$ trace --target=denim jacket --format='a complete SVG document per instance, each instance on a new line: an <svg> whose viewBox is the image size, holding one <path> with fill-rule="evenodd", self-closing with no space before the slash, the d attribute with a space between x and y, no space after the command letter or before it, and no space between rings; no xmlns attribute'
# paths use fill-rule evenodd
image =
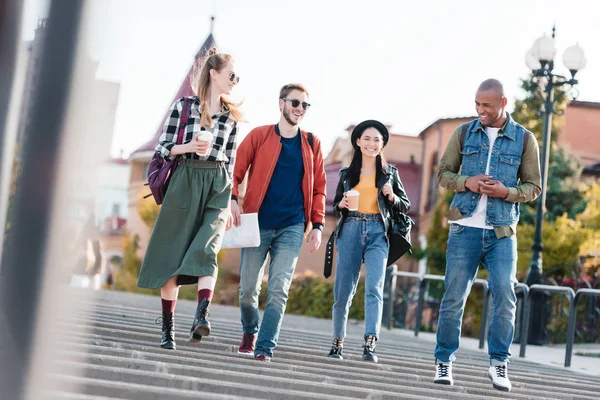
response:
<svg viewBox="0 0 600 400"><path fill-rule="evenodd" d="M524 136L529 133L507 113L507 122L501 130L492 148L488 175L501 182L508 188L513 188L519 185L521 160L523 154L523 146ZM461 153L462 160L460 170L460 176L468 177L486 173L489 150L489 139L479 119L469 122L467 127ZM515 226L519 218L519 203L515 201L508 201L504 199L488 197L487 201L486 224L494 227L507 226ZM447 216L450 221L472 216L475 211L481 195L470 191L467 190L455 193Z"/></svg>

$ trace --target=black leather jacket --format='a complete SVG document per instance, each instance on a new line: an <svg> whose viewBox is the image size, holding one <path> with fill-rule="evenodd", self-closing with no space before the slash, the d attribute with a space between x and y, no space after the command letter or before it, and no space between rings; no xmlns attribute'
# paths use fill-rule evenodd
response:
<svg viewBox="0 0 600 400"><path fill-rule="evenodd" d="M409 210L410 206L410 202L400 179L397 168L391 165L387 165L387 174L381 174L377 182L378 192L378 202L380 213L384 222L386 235L389 234L390 221L392 208L406 214ZM348 166L340 170L338 183L334 200L334 213L339 218L334 232L337 238L340 235L343 223L348 213L348 209L338 209L338 205L343 198L343 194L351 189L347 177ZM386 183L390 183L394 194L394 201L390 202L387 197L382 194L382 188Z"/></svg>

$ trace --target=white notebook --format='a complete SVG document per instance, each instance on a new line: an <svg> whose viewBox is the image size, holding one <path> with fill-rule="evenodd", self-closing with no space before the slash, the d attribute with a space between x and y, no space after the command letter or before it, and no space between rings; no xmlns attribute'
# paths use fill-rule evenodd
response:
<svg viewBox="0 0 600 400"><path fill-rule="evenodd" d="M256 247L260 246L260 234L258 222L258 213L249 213L247 214L241 214L241 224L237 228L234 224L230 230L225 232L221 249L235 248Z"/></svg>

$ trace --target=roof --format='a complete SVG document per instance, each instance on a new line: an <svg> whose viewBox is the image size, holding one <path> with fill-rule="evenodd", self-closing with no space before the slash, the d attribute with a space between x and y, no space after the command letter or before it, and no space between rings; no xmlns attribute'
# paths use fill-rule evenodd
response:
<svg viewBox="0 0 600 400"><path fill-rule="evenodd" d="M127 165L129 164L128 160L121 158L110 158L104 161L106 162L104 163L108 164Z"/></svg>
<svg viewBox="0 0 600 400"><path fill-rule="evenodd" d="M568 107L590 108L596 109L600 109L600 102L583 101L573 100L568 105Z"/></svg>
<svg viewBox="0 0 600 400"><path fill-rule="evenodd" d="M449 122L456 122L466 120L472 120L478 118L477 116L464 116L464 117L442 118L438 119L432 123L420 132L417 136L421 137L424 133L435 125L440 123Z"/></svg>
<svg viewBox="0 0 600 400"><path fill-rule="evenodd" d="M596 164L585 166L587 167L583 168L582 174L585 175L587 175L600 176L600 163L596 163Z"/></svg>
<svg viewBox="0 0 600 400"><path fill-rule="evenodd" d="M197 53L193 62L189 70L175 95L172 99L171 104L180 98L194 95L194 91L192 89L190 81L190 76L197 64L206 52L217 45L211 32ZM169 110L166 110L164 117L159 124L152 138L145 143L133 152L132 154L149 151L153 151L162 133L163 127L163 121L168 117Z"/></svg>

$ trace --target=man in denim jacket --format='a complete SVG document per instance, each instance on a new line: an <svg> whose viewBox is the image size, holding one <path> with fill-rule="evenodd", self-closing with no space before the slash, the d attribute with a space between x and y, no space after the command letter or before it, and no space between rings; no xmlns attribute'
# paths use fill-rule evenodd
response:
<svg viewBox="0 0 600 400"><path fill-rule="evenodd" d="M516 228L519 218L519 203L532 201L541 193L539 150L535 136L513 120L505 110L507 102L502 85L498 80L489 79L481 83L476 93L475 104L479 118L455 130L442 157L437 177L441 187L456 192L446 217L450 222L445 279L445 291L440 308L437 332L435 383L453 385L452 364L459 346L462 317L466 300L480 263L487 269L493 301L488 336L488 348L490 359L488 375L496 389L510 392L511 386L507 373L507 368L514 331L516 300L515 296L517 251Z"/></svg>

